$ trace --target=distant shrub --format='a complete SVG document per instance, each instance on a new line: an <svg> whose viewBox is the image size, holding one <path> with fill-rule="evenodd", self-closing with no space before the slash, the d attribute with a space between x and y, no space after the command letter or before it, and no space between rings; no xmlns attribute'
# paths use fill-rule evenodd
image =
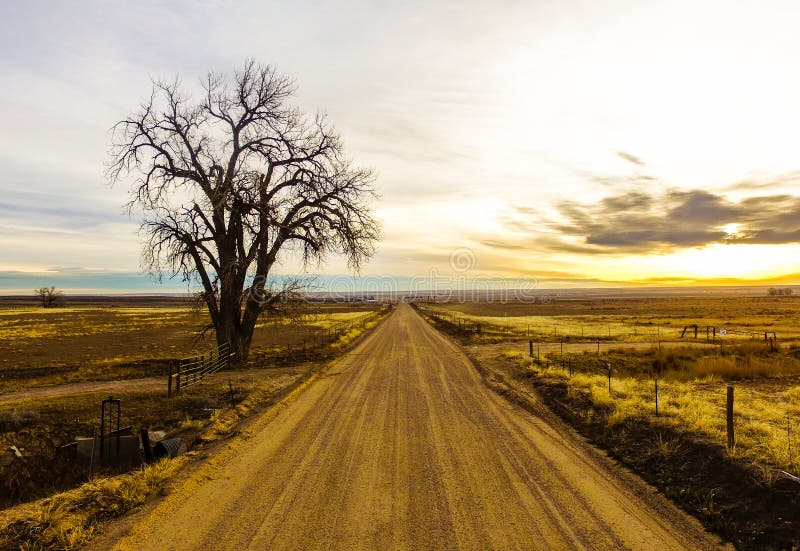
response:
<svg viewBox="0 0 800 551"><path fill-rule="evenodd" d="M788 287L784 288L771 288L767 291L769 296L789 296L793 294L793 289Z"/></svg>

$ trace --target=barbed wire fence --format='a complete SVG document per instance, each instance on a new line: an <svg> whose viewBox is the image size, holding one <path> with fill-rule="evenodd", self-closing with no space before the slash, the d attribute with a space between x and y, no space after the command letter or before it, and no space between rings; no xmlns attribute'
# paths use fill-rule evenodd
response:
<svg viewBox="0 0 800 551"><path fill-rule="evenodd" d="M660 401L670 391L669 384L655 367L650 373L639 373L634 376L619 370L612 359L589 366L586 361L578 361L592 350L598 355L613 350L612 345L623 345L625 336L640 337L652 336L658 338L657 344L664 342L687 342L682 338L689 328L698 328L696 340L722 352L724 342L733 345L754 341L769 348L770 353L778 353L783 357L800 360L800 349L791 349L781 353L777 347L777 333L773 331L757 331L741 329L723 329L713 326L672 327L670 333L658 326L654 332L650 327L633 324L619 324L620 331L607 330L604 339L586 331L587 326L550 325L551 330L542 329L546 324L528 326L523 330L510 324L505 327L446 311L414 304L415 308L425 316L447 326L450 330L487 337L501 337L503 341L528 340L521 355L529 357L531 364L542 368L562 370L568 383L577 374L602 376L611 401L616 399L614 381L632 377L641 383L650 380L652 386L651 403L654 417L663 419L669 417ZM768 425L776 434L785 433L784 449L787 464L793 464L798 457L797 433L800 429L800 416L794 415L789 407L785 415L768 417L754 417L741 414L735 406L735 383L720 384L725 390L718 400L724 403L714 407L720 421L724 420L724 445L730 453L735 453L737 430L750 430L749 425ZM779 470L778 476L795 480L794 475ZM737 366L745 367L745 360L737 357ZM580 331L568 332L569 327L580 327ZM574 353L575 345L580 345L579 351Z"/></svg>

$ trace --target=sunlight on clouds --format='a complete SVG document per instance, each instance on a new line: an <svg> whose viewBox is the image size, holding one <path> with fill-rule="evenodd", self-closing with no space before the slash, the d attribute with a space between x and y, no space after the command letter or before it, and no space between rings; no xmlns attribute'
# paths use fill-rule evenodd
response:
<svg viewBox="0 0 800 551"><path fill-rule="evenodd" d="M716 279L737 278L754 280L769 279L788 273L800 273L800 245L755 245L714 244L701 248L684 250L664 255L645 255L627 256L619 260L597 268L604 276L625 281L641 281L648 278L703 279Z"/></svg>
<svg viewBox="0 0 800 551"><path fill-rule="evenodd" d="M730 223L719 227L725 233L727 237L738 237L741 235L739 230L741 229L741 224L737 223Z"/></svg>

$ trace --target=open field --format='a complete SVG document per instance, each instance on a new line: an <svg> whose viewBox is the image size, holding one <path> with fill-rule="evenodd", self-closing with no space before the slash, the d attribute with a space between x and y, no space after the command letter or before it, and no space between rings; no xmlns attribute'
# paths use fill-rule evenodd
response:
<svg viewBox="0 0 800 551"><path fill-rule="evenodd" d="M61 308L45 309L7 299L0 302L0 392L35 386L82 381L133 378L161 375L166 376L169 361L205 352L216 344L211 337L201 338L200 332L208 320L205 312L193 310L190 303L174 299L160 303L124 299L88 302ZM353 320L374 310L374 306L328 304L310 304L292 320L265 321L258 326L253 339L252 356L261 360L286 353L291 348L302 347L333 324Z"/></svg>
<svg viewBox="0 0 800 551"><path fill-rule="evenodd" d="M254 499L256 490L281 504L276 514L251 519L228 534L240 544L275 545L282 542L313 544L334 525L341 542L365 537L375 545L412 546L435 533L438 541L487 547L524 537L508 527L524 526L557 545L598 547L599 539L587 540L585 534L606 530L610 538L599 546L613 548L624 542L643 548L658 540L668 547L686 547L679 530L690 529L696 542L707 538L661 496L638 502L647 492L616 465L597 458L543 407L546 403L681 506L742 549L763 548L762 543L793 541L799 492L778 477L779 471L800 472L800 362L779 332L777 343L732 338L723 345L703 339L648 339L646 333L598 338L543 334L525 339L521 322L507 332L497 321L497 304L422 304L435 326L457 337L485 377L483 381L457 346L431 329L405 305L301 395L297 406L255 425L261 438L252 450L234 446L243 456L225 455L192 483L192 494L178 494L164 502L172 514L171 534L158 537L202 544L216 538L227 517L198 519L206 497L225 503ZM262 336L251 363L273 367L220 374L169 401L163 399L164 388L132 388L116 392L123 400L123 423L161 428L194 442L218 424L231 429L222 412L254 403L268 403L305 378L320 359L330 358L380 318L344 334L308 362L285 362L290 353L301 354L303 337L372 314L362 306L333 305L298 315L296 320L265 323L258 330L272 333L272 341ZM34 458L46 458L50 449L96 427L101 392L92 391L74 395L42 396L0 403L0 446L19 445ZM8 504L72 487L87 478L85 470L54 470L59 476L44 477L51 462L34 460L5 474ZM762 330L770 321L751 313L757 300L717 296L704 304L707 319L736 320ZM578 318L591 327L593 307L607 324L609 312L625 305L604 302L577 306L563 319L541 305L503 305L523 319L538 317L554 323ZM174 305L119 306L104 313L121 324L130 313L135 334L151 323L159 328L158 311L191 316ZM671 297L672 310L647 315L644 305L636 305L637 318L690 322L696 298ZM634 532L608 521L608 506L635 501L637 511L648 510ZM736 447L725 448L725 385L736 385ZM374 491L379 486L403 503L406 517L389 522ZM81 326L83 317L110 309L95 305L62 312L67 328ZM138 544L142 533L158 533L159 507L126 545ZM488 392L482 383L497 386L528 413ZM782 312L772 324L788 327L789 308L773 304L771 312ZM370 529L378 522L392 533L389 541ZM654 374L659 376L659 416L655 415ZM463 325L464 318L483 324L481 334ZM606 512L581 514L577 502ZM462 503L484 503L483 509L461 510ZM613 319L629 328L629 311ZM505 450L500 456L486 456L486 449ZM529 340L536 341L535 358L529 355ZM379 450L400 450L388 460ZM605 369L613 367L611 393ZM165 332L175 331L178 323L166 323ZM77 528L94 530L89 519ZM413 496L397 488L415 486ZM584 481L589 471L603 474ZM28 392L48 392L46 385ZM338 511L332 520L325 511Z"/></svg>
<svg viewBox="0 0 800 551"><path fill-rule="evenodd" d="M532 336L544 338L556 338L560 337L650 341L679 339L684 326L696 324L700 327L699 337L705 339L705 326L757 332L777 332L779 340L786 341L800 338L800 296L787 296L783 297L722 295L700 296L659 296L650 297L633 296L629 297L567 298L551 297L549 303L491 302L456 302L437 304L420 304L424 307L450 313L491 328L524 334L529 331ZM740 339L746 337L730 334L728 340Z"/></svg>
<svg viewBox="0 0 800 551"><path fill-rule="evenodd" d="M121 400L121 425L164 430L170 435L183 435L190 444L220 411L258 397L258 403L266 403L309 373L316 361L331 357L363 331L375 325L376 306L332 304L310 304L291 318L260 323L256 330L250 361L245 369L219 372L204 383L189 388L170 400L166 400L167 366L170 361L206 351L212 343L197 339L197 330L204 324L204 314L192 310L187 302L169 298L163 302L107 299L47 310L11 300L0 304L0 507L41 497L85 481L90 475L87 464L78 466L59 458L56 448L73 441L76 436L91 436L99 425L100 402L110 394ZM9 446L20 448L25 461L12 461ZM330 329L339 330L330 341L324 338ZM94 474L114 474L114 468L107 468ZM351 323L366 320L370 323Z"/></svg>

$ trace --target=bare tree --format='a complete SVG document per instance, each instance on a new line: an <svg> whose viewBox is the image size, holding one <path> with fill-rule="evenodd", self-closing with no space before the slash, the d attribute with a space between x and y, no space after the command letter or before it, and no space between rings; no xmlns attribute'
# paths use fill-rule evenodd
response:
<svg viewBox="0 0 800 551"><path fill-rule="evenodd" d="M59 306L63 303L63 293L53 286L48 287L43 287L34 289L34 294L43 308L49 308Z"/></svg>
<svg viewBox="0 0 800 551"><path fill-rule="evenodd" d="M242 361L246 360L258 317L300 289L299 280L277 286L272 283L274 265L286 256L298 255L306 266L320 263L329 253L346 255L349 266L357 270L372 254L380 231L368 205L374 194L372 171L354 166L345 158L341 140L322 114L311 118L287 104L296 89L292 80L275 72L274 68L249 61L230 79L211 73L202 82L203 96L194 102L183 90L179 81L154 81L150 97L134 114L113 126L109 178L112 183L131 178L129 210L142 213L143 263L154 274L180 275L188 282L199 282L219 345L228 341Z"/></svg>

